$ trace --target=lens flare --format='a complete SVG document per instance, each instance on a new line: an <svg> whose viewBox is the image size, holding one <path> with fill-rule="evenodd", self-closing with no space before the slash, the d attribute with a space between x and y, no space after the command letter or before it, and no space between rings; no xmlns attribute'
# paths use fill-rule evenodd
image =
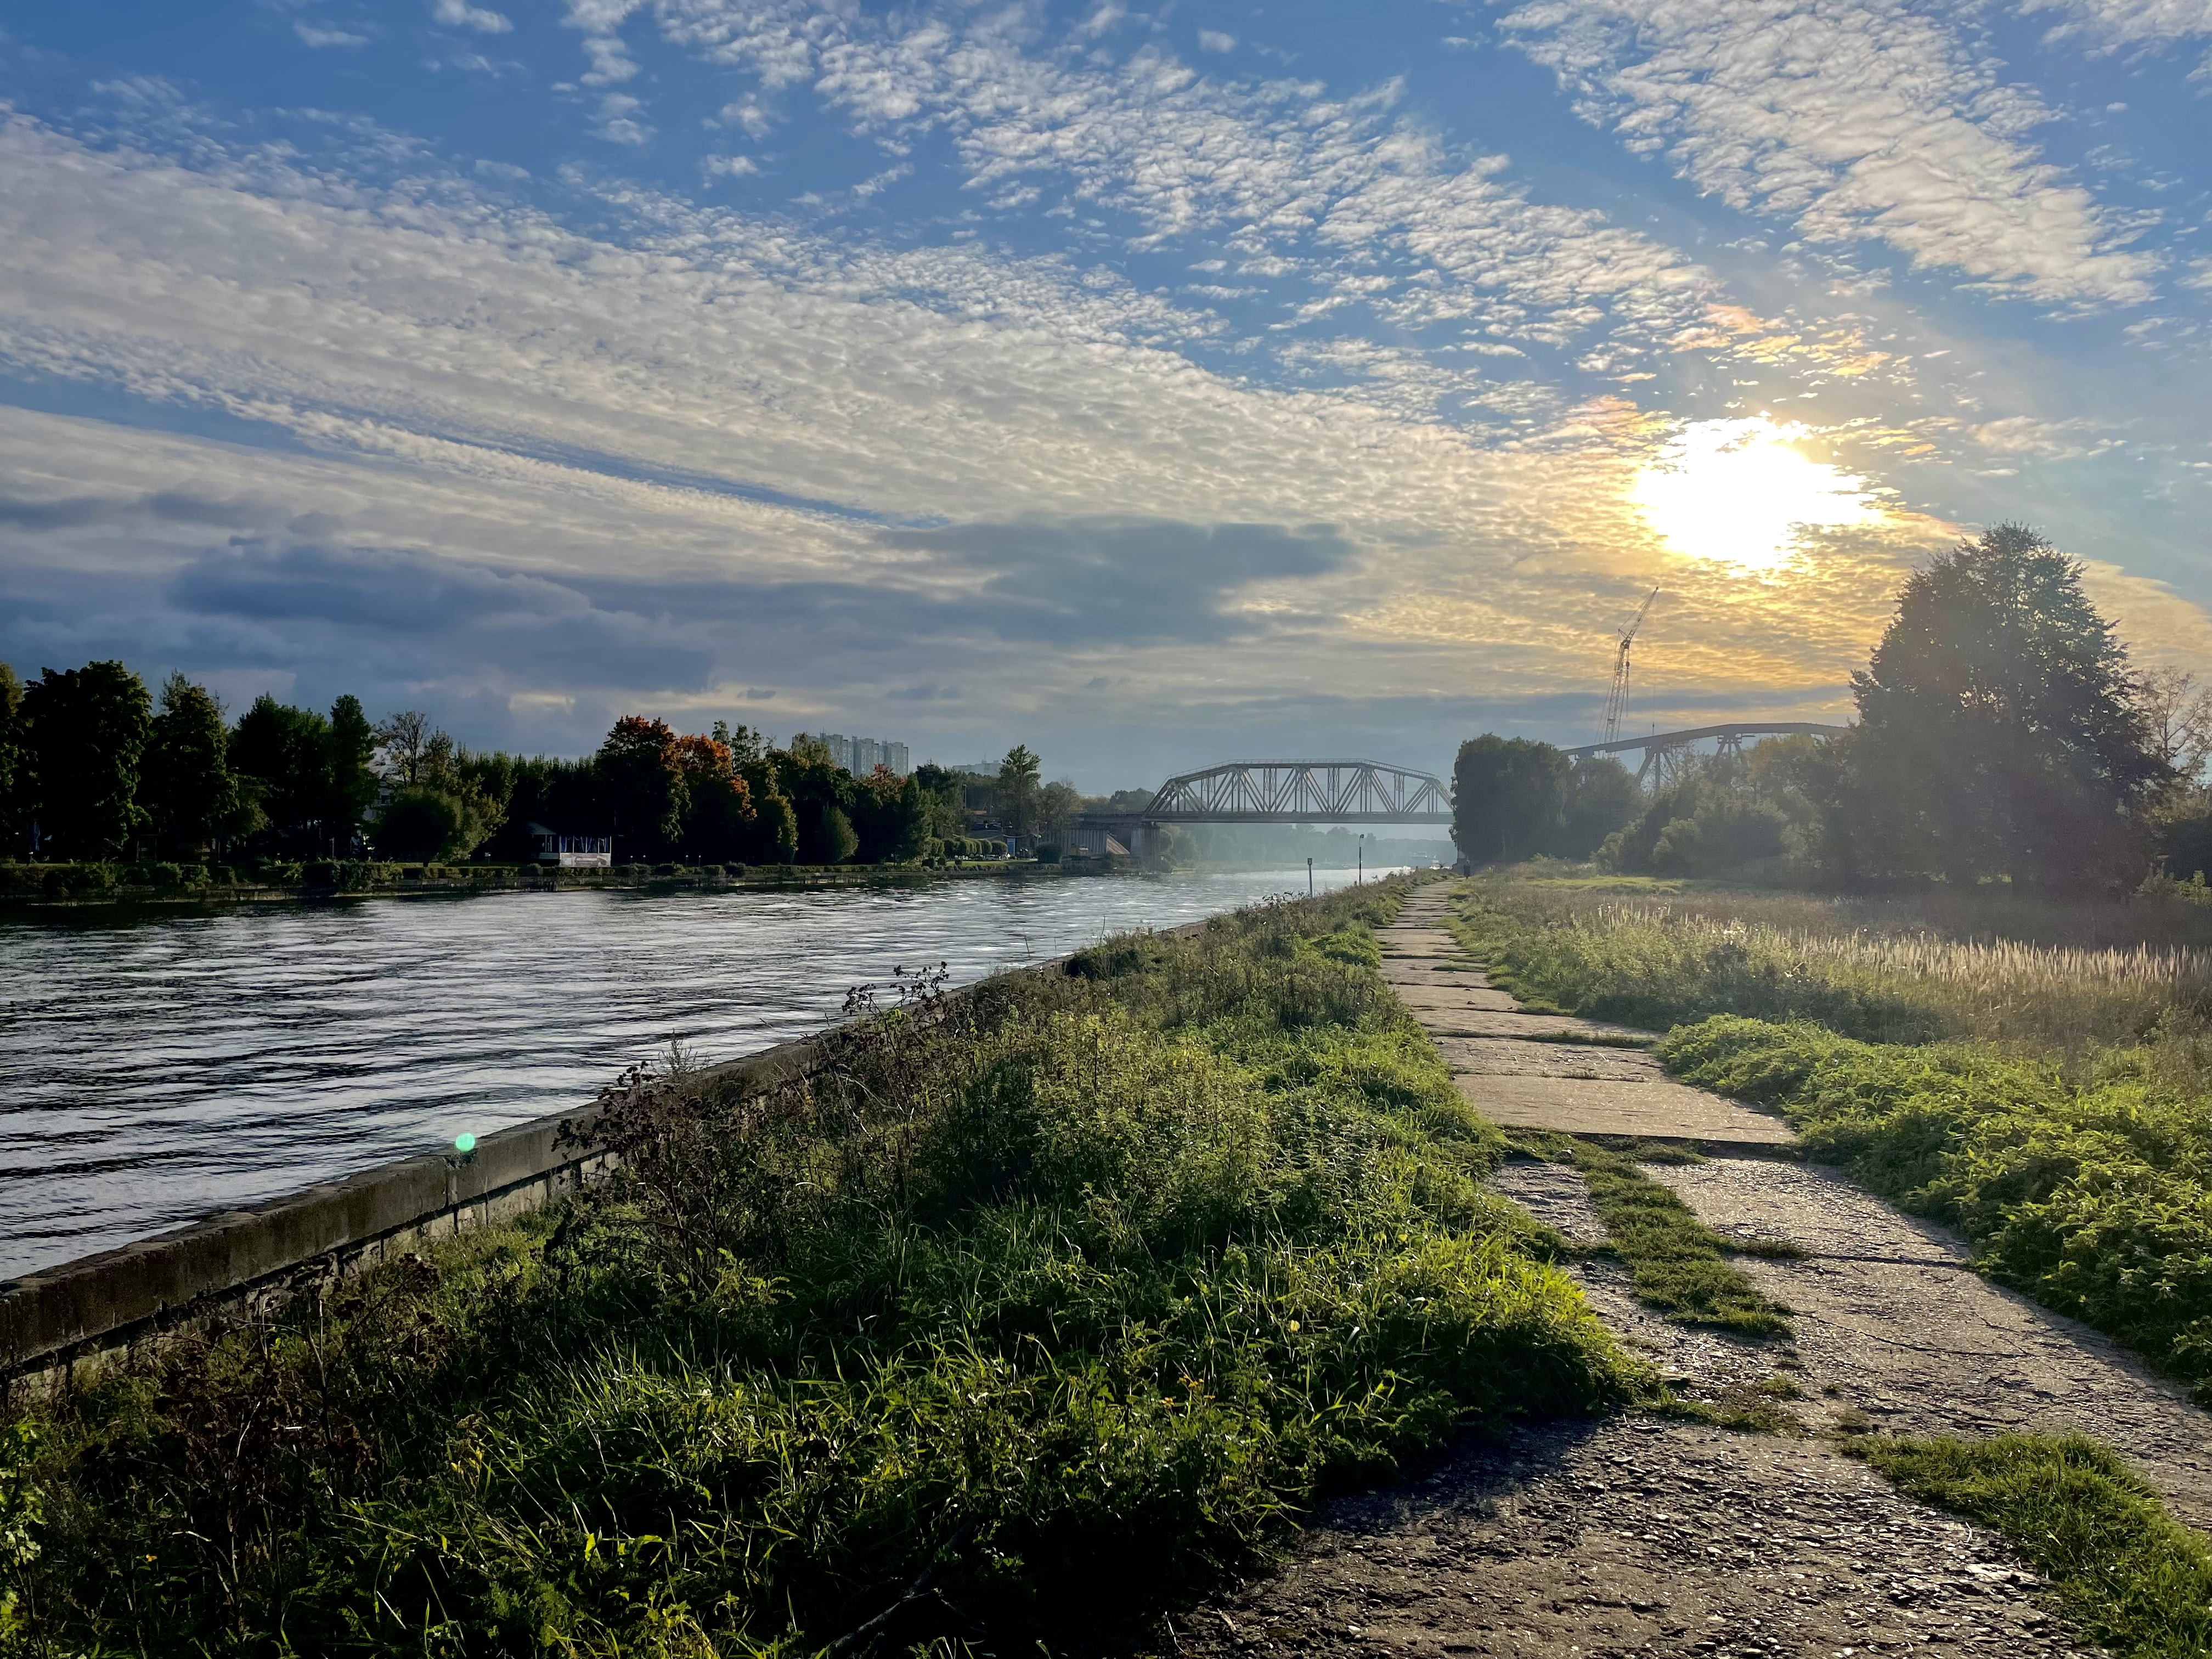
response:
<svg viewBox="0 0 2212 1659"><path fill-rule="evenodd" d="M1638 471L1629 497L1651 526L1677 553L1760 571L1779 566L1795 551L1802 531L1880 523L1887 517L1865 478L1802 454L1794 445L1810 433L1802 424L1778 422L1764 416L1690 422L1652 463Z"/></svg>

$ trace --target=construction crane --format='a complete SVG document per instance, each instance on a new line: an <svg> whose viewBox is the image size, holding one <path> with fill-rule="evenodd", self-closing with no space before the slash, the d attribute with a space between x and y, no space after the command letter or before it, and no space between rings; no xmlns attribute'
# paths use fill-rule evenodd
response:
<svg viewBox="0 0 2212 1659"><path fill-rule="evenodd" d="M1631 652L1633 640L1661 590L1656 586L1639 608L1631 623L1619 639L1614 672L1606 705L1603 742L1615 742L1627 704L1631 678Z"/></svg>

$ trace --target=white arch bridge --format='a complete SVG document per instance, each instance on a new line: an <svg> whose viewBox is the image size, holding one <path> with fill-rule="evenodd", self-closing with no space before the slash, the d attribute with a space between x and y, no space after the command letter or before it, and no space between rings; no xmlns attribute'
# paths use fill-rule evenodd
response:
<svg viewBox="0 0 2212 1659"><path fill-rule="evenodd" d="M1434 775L1367 760L1253 760L1231 762L1168 779L1146 806L1132 813L1086 813L1073 820L1070 841L1075 849L1098 854L1118 849L1147 856L1158 827L1169 824L1249 823L1449 825L1451 812L1447 786Z"/></svg>

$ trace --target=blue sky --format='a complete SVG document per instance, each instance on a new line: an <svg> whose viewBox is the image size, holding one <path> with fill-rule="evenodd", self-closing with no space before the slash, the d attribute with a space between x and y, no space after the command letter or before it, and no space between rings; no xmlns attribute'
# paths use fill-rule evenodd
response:
<svg viewBox="0 0 2212 1659"><path fill-rule="evenodd" d="M1739 0L1387 0L1350 5L826 5L793 0L255 1L10 7L0 25L0 655L25 673L109 654L222 691L426 708L471 743L578 751L622 711L884 734L950 760L1027 742L1094 787L1238 755L1355 751L1432 766L1483 727L1586 741L1604 696L1612 634L1658 585L1639 656L1637 724L1832 713L1911 563L1987 521L2026 519L2087 562L2093 589L2146 662L2205 662L2212 491L2212 0L2056 0L1978 7Z"/></svg>

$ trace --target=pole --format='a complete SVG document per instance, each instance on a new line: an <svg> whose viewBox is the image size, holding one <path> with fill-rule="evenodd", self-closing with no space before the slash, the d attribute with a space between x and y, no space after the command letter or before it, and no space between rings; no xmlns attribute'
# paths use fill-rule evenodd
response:
<svg viewBox="0 0 2212 1659"><path fill-rule="evenodd" d="M1306 860L1308 867L1309 881L1309 896L1310 899L1314 895L1314 860L1310 854Z"/></svg>
<svg viewBox="0 0 2212 1659"><path fill-rule="evenodd" d="M1364 834L1358 837L1356 852L1356 884L1364 884Z"/></svg>

